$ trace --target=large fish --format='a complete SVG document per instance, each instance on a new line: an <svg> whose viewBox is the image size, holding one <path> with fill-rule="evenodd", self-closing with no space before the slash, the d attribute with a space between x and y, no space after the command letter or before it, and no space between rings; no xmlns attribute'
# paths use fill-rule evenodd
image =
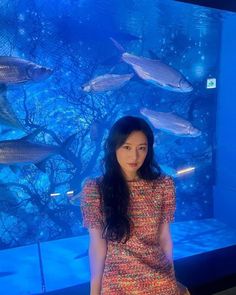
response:
<svg viewBox="0 0 236 295"><path fill-rule="evenodd" d="M44 171L42 165L41 165L43 161L51 156L51 155L60 153L62 154L67 145L75 135L70 136L61 146L55 146L43 144L34 143L29 140L32 136L32 133L20 139L0 141L0 164L3 164L11 166L10 168L14 168L15 165L22 164L32 163L36 165L40 169ZM38 133L38 131L35 132Z"/></svg>
<svg viewBox="0 0 236 295"><path fill-rule="evenodd" d="M192 85L187 80L179 71L159 60L152 59L144 57L138 56L125 52L124 48L116 41L112 37L111 39L116 46L122 53L121 59L126 63L132 66L137 75L142 79L148 82L165 89L176 92L191 92L193 89Z"/></svg>
<svg viewBox="0 0 236 295"><path fill-rule="evenodd" d="M182 137L197 137L201 135L201 131L193 127L191 123L188 121L172 113L158 112L150 110L146 108L141 108L140 113L149 119L149 120L155 128L159 129L171 134Z"/></svg>
<svg viewBox="0 0 236 295"><path fill-rule="evenodd" d="M10 140L0 141L0 164L6 164L11 165L21 163L36 163L40 162L51 155L57 153L58 151L58 147L33 143L23 140L19 139L21 140Z"/></svg>
<svg viewBox="0 0 236 295"><path fill-rule="evenodd" d="M24 129L22 125L19 121L15 115L14 111L13 111L11 106L8 102L6 96L6 85L0 85L0 124L6 125L12 127L19 129Z"/></svg>
<svg viewBox="0 0 236 295"><path fill-rule="evenodd" d="M135 75L133 74L125 74L121 75L115 74L104 74L106 75L99 76L91 80L87 83L82 86L84 92L102 92L114 90L122 87Z"/></svg>
<svg viewBox="0 0 236 295"><path fill-rule="evenodd" d="M13 84L24 83L30 81L36 81L41 80L47 78L52 74L52 70L46 67L41 66L29 61L20 58L8 56L0 56L0 83L3 84Z"/></svg>

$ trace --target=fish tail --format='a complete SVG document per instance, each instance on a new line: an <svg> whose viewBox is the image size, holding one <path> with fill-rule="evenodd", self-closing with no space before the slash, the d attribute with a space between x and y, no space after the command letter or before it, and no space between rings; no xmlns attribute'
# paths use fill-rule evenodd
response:
<svg viewBox="0 0 236 295"><path fill-rule="evenodd" d="M126 51L123 46L114 39L115 38L110 37L110 39L118 50L122 53L124 53Z"/></svg>

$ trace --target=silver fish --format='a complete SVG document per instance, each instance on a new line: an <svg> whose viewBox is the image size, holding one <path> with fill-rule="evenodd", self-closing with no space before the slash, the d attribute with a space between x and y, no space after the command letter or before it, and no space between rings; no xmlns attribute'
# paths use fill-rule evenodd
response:
<svg viewBox="0 0 236 295"><path fill-rule="evenodd" d="M192 85L187 80L179 71L159 60L147 58L145 57L141 57L125 52L124 48L116 41L114 39L110 38L115 45L122 53L122 60L126 63L132 66L132 67L139 77L144 80L155 85L168 90L176 92L191 92L193 89Z"/></svg>
<svg viewBox="0 0 236 295"><path fill-rule="evenodd" d="M12 109L11 105L8 103L6 95L6 85L0 85L0 124L6 125L12 127L19 129L24 129L22 125L16 117L14 112Z"/></svg>
<svg viewBox="0 0 236 295"><path fill-rule="evenodd" d="M0 164L4 164L11 165L22 163L38 163L42 161L51 155L57 153L59 150L59 148L55 146L44 145L40 144L32 143L28 141L21 139L19 140L10 140L0 141Z"/></svg>
<svg viewBox="0 0 236 295"><path fill-rule="evenodd" d="M24 83L30 81L36 81L48 78L52 73L52 70L48 68L41 66L29 61L15 57L7 56L0 56L0 83L5 84L13 84Z"/></svg>
<svg viewBox="0 0 236 295"><path fill-rule="evenodd" d="M82 86L84 92L101 92L114 90L122 87L135 75L133 74L125 74L121 75L115 74L104 74L106 75L99 76L91 80L87 83Z"/></svg>
<svg viewBox="0 0 236 295"><path fill-rule="evenodd" d="M158 112L150 110L146 108L141 108L140 113L149 119L149 120L155 128L159 129L174 135L182 137L197 137L201 135L201 131L193 127L192 124L188 121L172 113Z"/></svg>
<svg viewBox="0 0 236 295"><path fill-rule="evenodd" d="M72 143L77 134L73 134L66 139L60 146L55 146L43 144L39 144L31 142L32 138L33 138L40 132L45 128L40 128L32 133L20 139L0 141L0 164L9 165L9 167L14 173L18 171L19 165L24 164L31 163L38 167L38 168L44 172L46 172L45 169L44 161L54 154L60 154L65 157L67 147Z"/></svg>

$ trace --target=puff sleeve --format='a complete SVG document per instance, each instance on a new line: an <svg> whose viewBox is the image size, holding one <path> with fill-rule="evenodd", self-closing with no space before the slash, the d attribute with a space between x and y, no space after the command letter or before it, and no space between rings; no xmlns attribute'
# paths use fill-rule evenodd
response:
<svg viewBox="0 0 236 295"><path fill-rule="evenodd" d="M82 226L86 228L95 228L102 229L103 224L103 220L100 202L100 196L97 185L96 180L91 180L91 179L86 181L83 187L82 191L80 207L82 218Z"/></svg>
<svg viewBox="0 0 236 295"><path fill-rule="evenodd" d="M163 180L163 194L162 211L162 215L161 222L164 223L169 223L174 221L174 215L176 208L176 194L175 185L173 179L170 177L165 177Z"/></svg>

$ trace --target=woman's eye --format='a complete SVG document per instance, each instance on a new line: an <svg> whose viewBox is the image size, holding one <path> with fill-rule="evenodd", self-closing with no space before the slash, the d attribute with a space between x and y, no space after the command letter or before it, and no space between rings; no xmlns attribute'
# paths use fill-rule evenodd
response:
<svg viewBox="0 0 236 295"><path fill-rule="evenodd" d="M146 149L146 147L140 147L140 150L145 151Z"/></svg>
<svg viewBox="0 0 236 295"><path fill-rule="evenodd" d="M129 150L131 148L128 146L123 146L123 148Z"/></svg>

